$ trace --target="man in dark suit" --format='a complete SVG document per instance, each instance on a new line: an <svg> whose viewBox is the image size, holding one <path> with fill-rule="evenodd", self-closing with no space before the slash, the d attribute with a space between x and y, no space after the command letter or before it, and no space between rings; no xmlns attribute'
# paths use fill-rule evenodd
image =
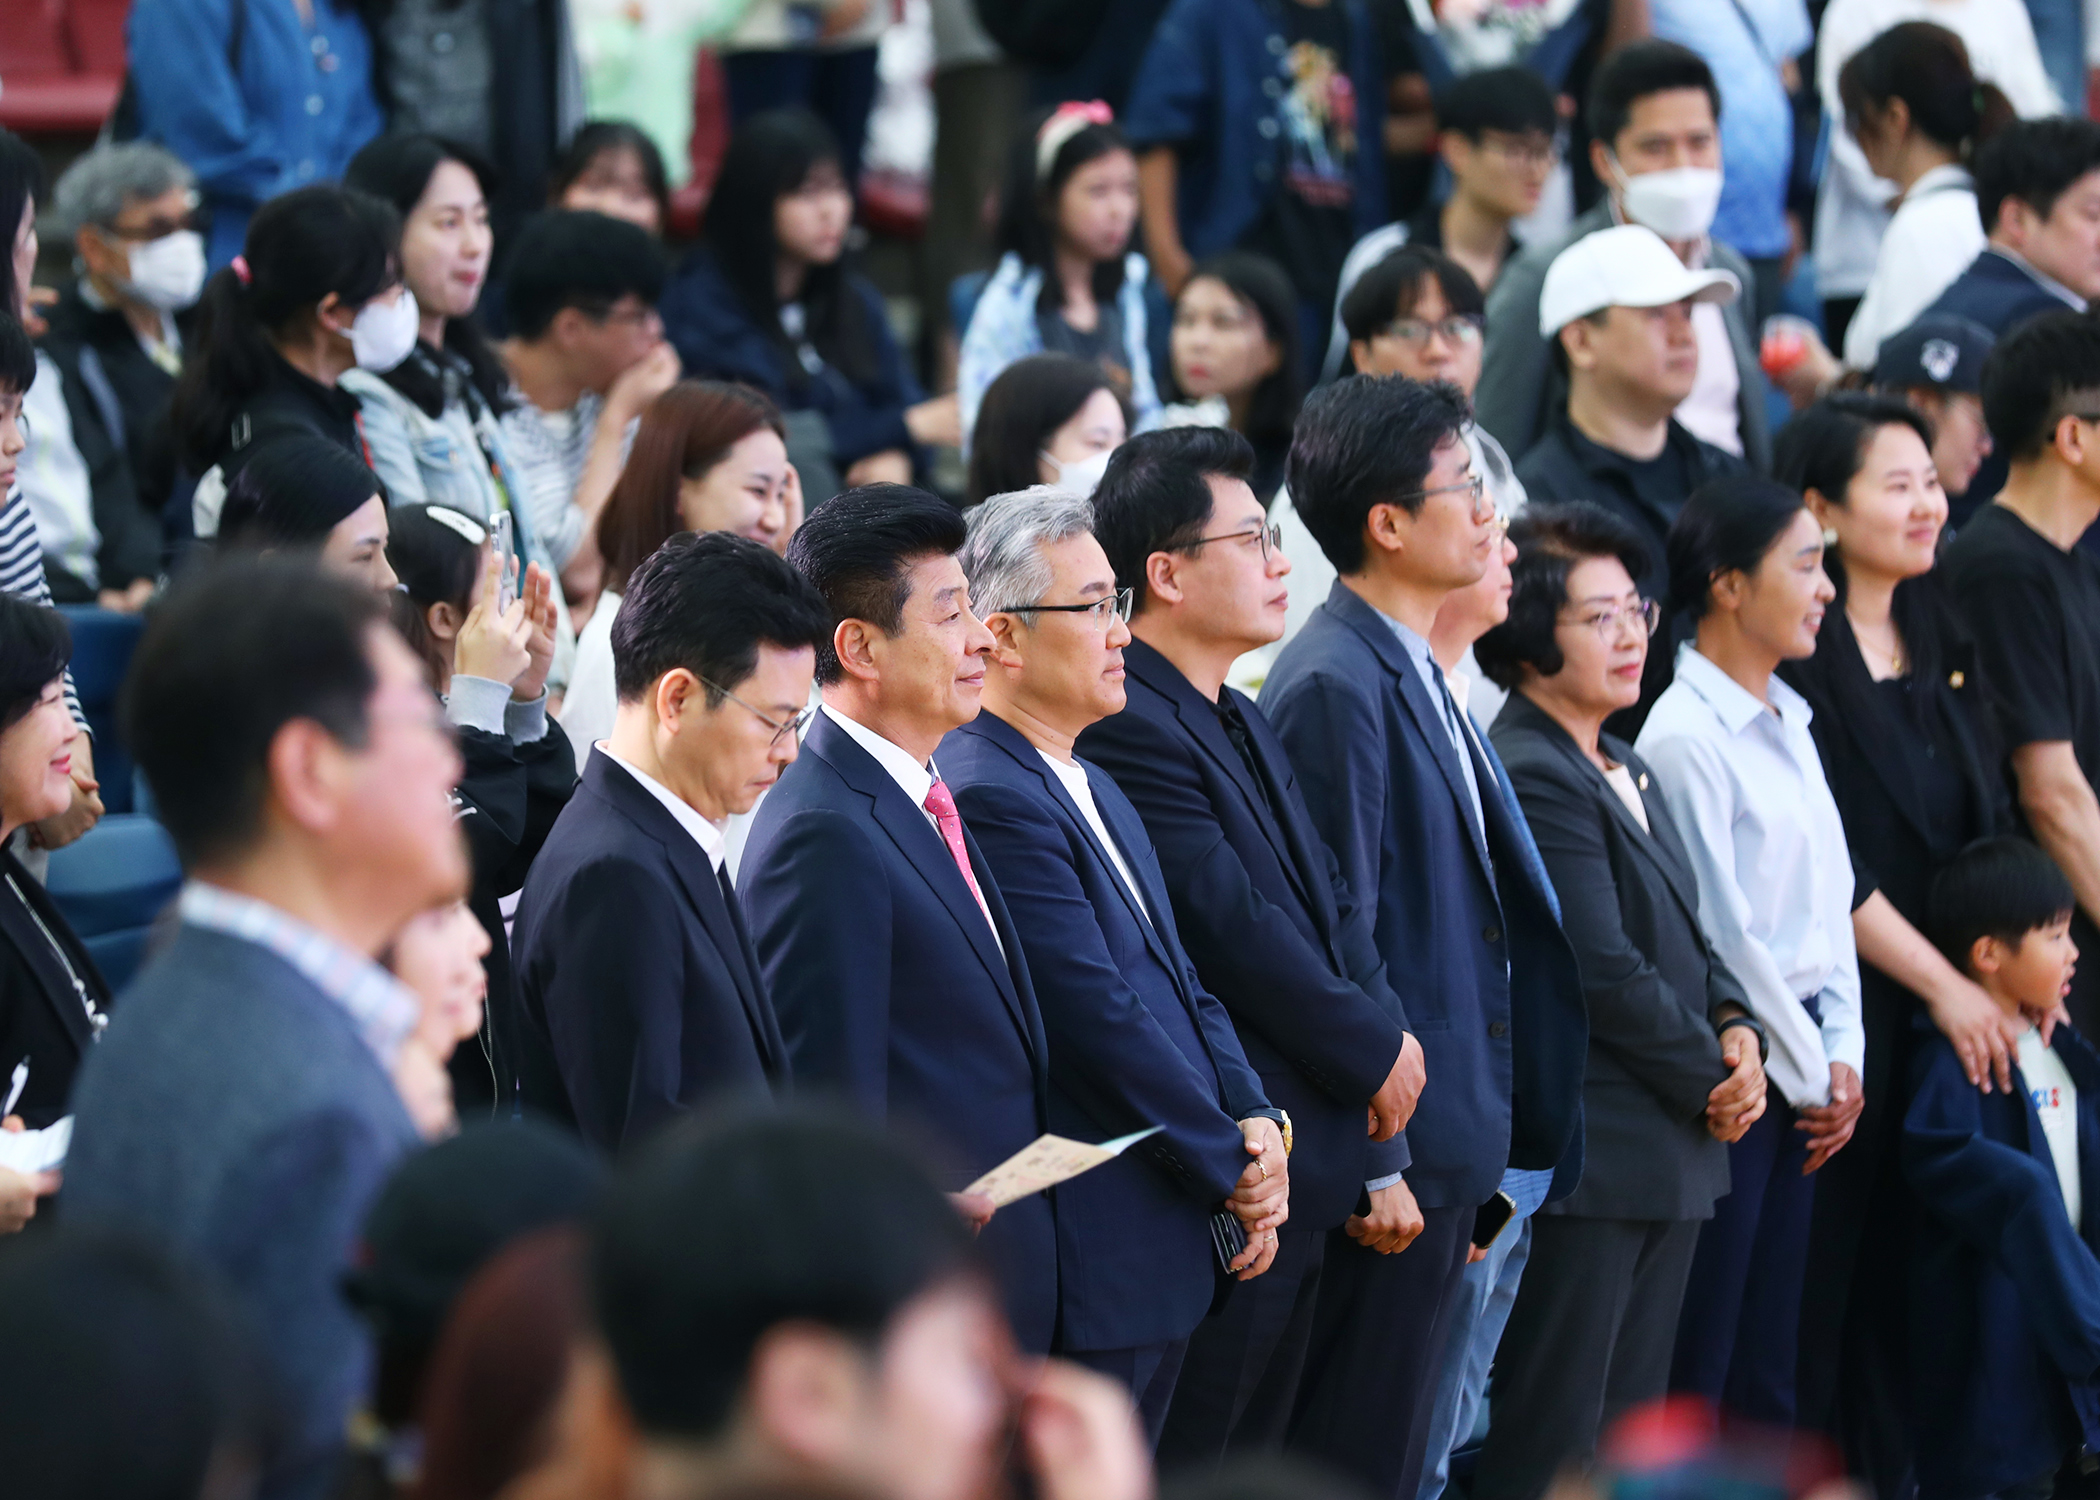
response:
<svg viewBox="0 0 2100 1500"><path fill-rule="evenodd" d="M946 1154L949 1190L961 1189L1047 1130L1047 1047L1022 945L998 886L932 757L945 734L976 716L992 637L971 611L967 581L955 556L966 535L960 513L935 496L903 485L868 485L843 492L813 512L797 532L788 556L826 601L833 624L815 665L824 700L797 761L757 812L741 868L743 905L801 1089L841 1094L866 1113L926 1131ZM1037 1193L991 1214L981 1198L960 1205L985 1222L981 1240L1024 1348L1049 1348L1060 1294L1053 1198Z"/></svg>
<svg viewBox="0 0 2100 1500"><path fill-rule="evenodd" d="M1281 746L1253 702L1222 685L1234 660L1282 634L1289 564L1247 482L1255 459L1245 439L1224 430L1188 428L1143 435L1118 449L1094 498L1096 531L1120 584L1134 591L1124 710L1086 729L1075 748L1112 777L1139 812L1157 853L1173 913L1204 987L1226 1007L1270 1102L1287 1113L1292 1157L1291 1222L1280 1234L1276 1265L1256 1283L1235 1287L1221 1310L1197 1329L1160 1445L1163 1464L1215 1465L1227 1449L1280 1443L1303 1370L1327 1232L1357 1214L1368 1185L1395 1176L1409 1164L1404 1127L1422 1087L1421 1048L1411 1036L1377 950L1368 909L1350 897L1332 857L1318 838Z"/></svg>
<svg viewBox="0 0 2100 1500"><path fill-rule="evenodd" d="M1477 1211L1496 1193L1506 1167L1555 1172L1563 1196L1580 1173L1580 1095L1587 1031L1579 974L1550 892L1475 734L1450 693L1429 641L1445 598L1479 579L1503 536L1459 432L1468 410L1455 387L1359 375L1322 390L1301 413L1290 460L1291 495L1306 525L1340 575L1328 599L1276 661L1262 699L1304 788L1313 821L1335 854L1352 895L1375 912L1379 946L1425 1049L1431 1086L1408 1131L1412 1163L1392 1188L1411 1238L1332 1235L1308 1386L1300 1398L1292 1443L1370 1481L1379 1493L1416 1494L1435 1386Z"/></svg>
<svg viewBox="0 0 2100 1500"><path fill-rule="evenodd" d="M408 919L463 891L469 872L449 799L461 769L421 664L386 623L375 595L288 561L226 562L179 586L149 620L124 691L123 728L188 874L173 935L130 986L80 1072L65 1190L68 1217L121 1224L186 1253L221 1275L265 1339L287 1418L287 1445L261 1486L265 1497L318 1497L332 1493L348 1415L369 1384L369 1340L340 1289L368 1208L389 1171L418 1141L391 1076L421 1004L374 961Z"/></svg>
<svg viewBox="0 0 2100 1500"><path fill-rule="evenodd" d="M1107 776L1073 755L1079 731L1122 707L1127 603L1093 531L1086 499L1048 488L997 497L974 510L961 562L996 644L988 661L983 713L942 741L942 766L1017 920L1051 1048L1051 1129L1087 1141L1157 1125L1163 1132L1059 1190L1060 1302L1055 1351L1126 1381L1156 1442L1191 1333L1209 1310L1214 1288L1211 1213L1234 1212L1250 1240L1231 1260L1245 1280L1269 1269L1287 1211L1287 1159L1279 1124L1221 1006L1203 990L1180 940L1150 841L1135 810Z"/></svg>
<svg viewBox="0 0 2100 1500"><path fill-rule="evenodd" d="M789 1076L789 1058L725 867L727 818L748 810L796 757L818 646L828 635L829 613L808 582L768 548L728 533L676 535L634 571L613 627L612 644L620 700L612 736L594 746L578 791L560 816L526 882L516 921L523 1103L573 1125L593 1145L611 1152L706 1097L782 1091Z"/></svg>

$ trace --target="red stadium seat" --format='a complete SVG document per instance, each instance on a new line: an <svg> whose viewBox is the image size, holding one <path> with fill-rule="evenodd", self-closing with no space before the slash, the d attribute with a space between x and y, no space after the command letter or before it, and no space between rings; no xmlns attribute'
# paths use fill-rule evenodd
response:
<svg viewBox="0 0 2100 1500"><path fill-rule="evenodd" d="M124 71L123 28L128 0L15 0L0 31L0 126L24 135L93 134L107 117L120 90Z"/></svg>

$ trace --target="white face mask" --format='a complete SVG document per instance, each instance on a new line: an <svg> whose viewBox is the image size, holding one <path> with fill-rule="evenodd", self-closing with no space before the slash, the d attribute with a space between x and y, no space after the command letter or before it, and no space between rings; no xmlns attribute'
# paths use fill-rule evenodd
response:
<svg viewBox="0 0 2100 1500"><path fill-rule="evenodd" d="M200 293L207 270L205 246L201 234L184 228L132 247L128 251L128 275L121 285L130 296L162 312L176 312L194 304Z"/></svg>
<svg viewBox="0 0 2100 1500"><path fill-rule="evenodd" d="M420 314L414 294L404 287L392 304L375 298L358 311L349 332L357 367L374 373L385 373L400 365L414 349L419 332Z"/></svg>
<svg viewBox="0 0 2100 1500"><path fill-rule="evenodd" d="M1062 461L1045 452L1041 455L1055 470L1058 476L1056 488L1084 497L1090 497L1098 486L1115 449L1103 450L1087 458L1068 462Z"/></svg>
<svg viewBox="0 0 2100 1500"><path fill-rule="evenodd" d="M1614 158L1613 164L1625 217L1672 242L1699 239L1710 231L1722 192L1723 174L1719 168L1685 167L1627 176Z"/></svg>

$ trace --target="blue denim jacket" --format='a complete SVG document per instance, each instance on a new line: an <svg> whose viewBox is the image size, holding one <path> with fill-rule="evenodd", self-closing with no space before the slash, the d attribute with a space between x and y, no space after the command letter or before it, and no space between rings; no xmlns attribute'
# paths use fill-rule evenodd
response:
<svg viewBox="0 0 2100 1500"><path fill-rule="evenodd" d="M1281 111L1289 90L1287 43L1280 26L1282 0L1175 0L1152 39L1134 85L1122 126L1136 149L1169 144L1179 148L1178 209L1183 247L1198 258L1231 248L1255 225L1279 183L1287 134ZM1359 111L1353 211L1358 235L1365 234L1387 221L1383 141L1385 82L1377 39L1363 0L1339 0L1352 37L1348 67Z"/></svg>

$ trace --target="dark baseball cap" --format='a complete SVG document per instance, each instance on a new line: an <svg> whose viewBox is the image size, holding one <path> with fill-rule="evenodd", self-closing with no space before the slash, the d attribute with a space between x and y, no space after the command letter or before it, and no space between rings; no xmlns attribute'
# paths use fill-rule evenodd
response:
<svg viewBox="0 0 2100 1500"><path fill-rule="evenodd" d="M1994 335L1977 321L1949 314L1926 314L1882 342L1870 379L1875 387L1889 390L1928 387L1963 393L1980 393L1983 366L1994 344Z"/></svg>

